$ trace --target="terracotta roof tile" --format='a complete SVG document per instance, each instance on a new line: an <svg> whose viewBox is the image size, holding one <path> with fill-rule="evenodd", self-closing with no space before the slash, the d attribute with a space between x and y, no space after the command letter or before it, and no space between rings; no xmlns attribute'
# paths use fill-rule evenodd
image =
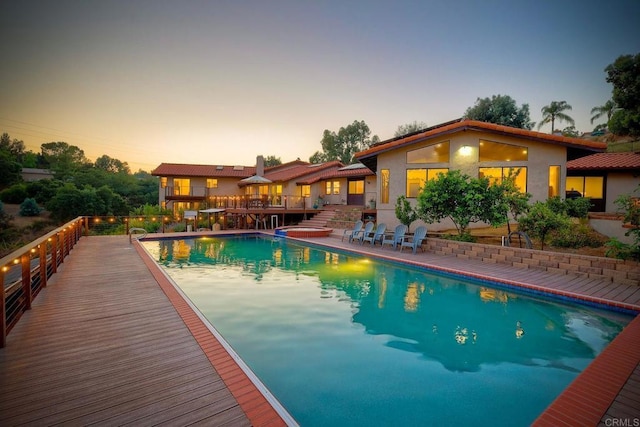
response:
<svg viewBox="0 0 640 427"><path fill-rule="evenodd" d="M438 125L428 129L423 132L412 134L404 138L394 139L380 143L368 149L355 154L355 157L359 160L377 155L379 153L391 150L420 141L438 137L444 135L467 130L484 131L514 136L518 136L533 140L572 147L588 149L599 151L606 149L606 143L576 138L571 138L494 124L490 123L471 120L463 120L450 122L443 126Z"/></svg>
<svg viewBox="0 0 640 427"><path fill-rule="evenodd" d="M349 177L370 176L375 174L369 169L363 166L363 168L353 169L332 169L326 170L319 174L305 179L301 181L295 182L300 185L307 185L315 183L319 181L324 180L338 178Z"/></svg>
<svg viewBox="0 0 640 427"><path fill-rule="evenodd" d="M296 161L289 164L281 165L280 167L274 168L276 170L270 169L265 171L265 177L274 182L284 182L310 175L315 175L322 171L332 168L336 169L343 166L339 161L333 161L320 164L311 164L306 162Z"/></svg>
<svg viewBox="0 0 640 427"><path fill-rule="evenodd" d="M567 162L566 166L568 170L635 170L640 172L640 153L626 152L621 152L617 153L598 153L573 160Z"/></svg>
<svg viewBox="0 0 640 427"><path fill-rule="evenodd" d="M150 173L155 176L167 176L190 177L230 177L245 178L256 174L256 166L229 166L205 165L183 164L163 163Z"/></svg>

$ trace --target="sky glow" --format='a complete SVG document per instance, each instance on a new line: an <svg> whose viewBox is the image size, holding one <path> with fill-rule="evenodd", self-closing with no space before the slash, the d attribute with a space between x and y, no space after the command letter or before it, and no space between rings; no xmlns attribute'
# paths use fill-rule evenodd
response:
<svg viewBox="0 0 640 427"><path fill-rule="evenodd" d="M28 149L38 152L42 143L61 140L81 148L91 161L103 154L128 162L132 169L151 170L162 162L255 165L256 154L275 155L285 161L307 158L319 149L324 129L335 130L361 119L383 140L392 137L397 126L419 120L432 126L461 116L478 98L506 93L519 104L529 103L532 121L541 120L540 108L555 100L567 100L578 131L591 131L590 108L604 104L612 94L603 69L620 55L640 53L640 2L635 0L589 1L320 1L54 1L21 0L0 2L0 94L0 131L24 141Z"/></svg>

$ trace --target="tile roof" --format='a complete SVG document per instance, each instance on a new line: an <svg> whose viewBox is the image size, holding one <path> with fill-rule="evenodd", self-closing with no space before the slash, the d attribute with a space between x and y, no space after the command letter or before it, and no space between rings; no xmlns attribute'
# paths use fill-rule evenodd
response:
<svg viewBox="0 0 640 427"><path fill-rule="evenodd" d="M626 152L620 152L616 153L598 153L572 160L566 163L567 170L635 170L640 172L640 153Z"/></svg>
<svg viewBox="0 0 640 427"><path fill-rule="evenodd" d="M245 178L256 174L256 166L230 166L182 164L167 163L163 163L150 173L155 176L167 176L190 177L230 177Z"/></svg>
<svg viewBox="0 0 640 427"><path fill-rule="evenodd" d="M297 181L297 184L302 185L307 185L315 183L322 180L347 177L361 177L375 175L372 171L363 165L363 167L357 168L350 168L330 169L326 170L321 173L317 175L313 176L301 181Z"/></svg>
<svg viewBox="0 0 640 427"><path fill-rule="evenodd" d="M336 169L341 167L344 165L338 161L334 161L318 164L312 164L300 161L296 161L265 170L265 177L274 182L283 182L310 175L315 175L328 169Z"/></svg>
<svg viewBox="0 0 640 427"><path fill-rule="evenodd" d="M449 122L429 128L422 132L415 133L404 137L396 138L377 144L366 150L356 153L355 156L358 160L375 156L380 153L388 151L421 141L466 130L490 132L514 137L518 137L537 141L577 148L589 149L595 151L602 151L606 149L606 143L576 138L570 138L562 136L549 134L478 121L465 119L465 120Z"/></svg>

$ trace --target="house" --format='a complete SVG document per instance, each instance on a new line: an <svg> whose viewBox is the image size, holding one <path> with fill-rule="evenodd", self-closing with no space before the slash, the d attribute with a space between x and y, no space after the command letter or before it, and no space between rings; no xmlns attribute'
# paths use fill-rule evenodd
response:
<svg viewBox="0 0 640 427"><path fill-rule="evenodd" d="M54 177L53 173L48 169L34 168L22 168L21 173L22 179L26 182L32 182L42 180L53 179Z"/></svg>
<svg viewBox="0 0 640 427"><path fill-rule="evenodd" d="M197 210L207 208L241 209L254 208L261 210L267 207L305 210L319 207L319 200L323 205L332 204L350 204L364 206L368 200L375 199L376 185L375 175L372 171L360 164L345 166L337 161L314 164L298 160L275 166L265 168L262 156L258 156L256 166L199 165L163 163L152 171L152 175L160 177L159 204L164 208L170 209L177 215L186 210Z"/></svg>
<svg viewBox="0 0 640 427"><path fill-rule="evenodd" d="M593 153L603 152L606 148L606 143L576 138L571 138L471 120L454 120L410 134L381 142L355 155L357 159L377 175L377 219L390 225L399 223L395 215L395 203L398 196L404 195L414 204L420 189L425 181L437 177L438 173L456 169L470 176L485 176L498 182L511 172L518 172L516 183L521 190L532 195L532 202L543 201L552 196L565 196L567 173L567 161L577 159ZM440 230L452 228L452 224L446 220L439 224L429 224L430 230Z"/></svg>
<svg viewBox="0 0 640 427"><path fill-rule="evenodd" d="M566 187L568 191L577 191L581 196L590 198L592 205L591 212L616 212L615 200L622 195L631 194L640 186L640 153L628 152L617 152L615 153L598 153L568 161L566 165L567 171ZM635 196L640 197L640 193L635 193Z"/></svg>

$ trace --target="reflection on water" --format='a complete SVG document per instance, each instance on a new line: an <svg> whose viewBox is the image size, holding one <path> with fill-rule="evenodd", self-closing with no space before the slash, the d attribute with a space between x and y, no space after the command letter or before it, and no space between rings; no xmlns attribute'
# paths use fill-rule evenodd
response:
<svg viewBox="0 0 640 427"><path fill-rule="evenodd" d="M387 346L415 353L439 362L447 369L453 371L477 371L484 364L513 363L529 365L534 364L570 370L577 369L564 363L567 358L592 358L621 331L624 324L604 317L591 310L538 300L521 295L415 270L370 260L366 258L289 244L256 237L238 239L210 239L159 241L159 261L166 266L180 268L186 265L212 265L221 264L238 267L256 281L260 281L273 269L280 269L298 274L318 277L323 299L339 295L353 307L352 322L362 325L367 334L390 336Z"/></svg>
<svg viewBox="0 0 640 427"><path fill-rule="evenodd" d="M395 425L530 425L537 416L620 331L631 317L536 299L524 295L445 276L347 254L254 237L155 241L143 243L195 304L300 423L305 426L344 425L354 426Z"/></svg>

